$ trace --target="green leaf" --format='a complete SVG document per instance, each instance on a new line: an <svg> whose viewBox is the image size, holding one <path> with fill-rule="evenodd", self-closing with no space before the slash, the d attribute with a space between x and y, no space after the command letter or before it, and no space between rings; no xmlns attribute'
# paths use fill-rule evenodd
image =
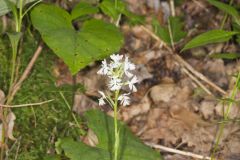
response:
<svg viewBox="0 0 240 160"><path fill-rule="evenodd" d="M74 141L70 138L65 138L58 141L61 141L59 142L58 142L60 147L62 148L66 156L72 160L111 160L109 152L100 148L92 147L85 144L81 142L76 142Z"/></svg>
<svg viewBox="0 0 240 160"><path fill-rule="evenodd" d="M99 143L96 147L91 147L86 145L81 142L75 142L70 139L62 139L60 145L66 155L72 160L110 160L113 154L112 154L114 142L114 123L113 118L108 116L102 112L98 110L90 110L85 113L89 128L91 128L96 135L98 139ZM126 126L119 122L118 126L120 130L120 156L119 160L163 160L160 154L153 150L149 147L145 145L135 136L131 132Z"/></svg>
<svg viewBox="0 0 240 160"><path fill-rule="evenodd" d="M216 54L212 54L208 57L214 58L225 59L235 59L240 58L240 54L238 53L214 53Z"/></svg>
<svg viewBox="0 0 240 160"><path fill-rule="evenodd" d="M174 44L175 43L176 43L180 41L180 40L186 36L186 32L185 32L182 30L183 26L183 24L180 19L179 17L169 17L169 20L168 20L171 30ZM152 24L156 34L165 42L168 44L171 44L171 41L170 32L168 28L168 26L161 26L156 18L154 18Z"/></svg>
<svg viewBox="0 0 240 160"><path fill-rule="evenodd" d="M240 33L238 32L227 31L221 30L212 30L201 34L194 38L184 46L184 47L181 51L181 52L191 48L197 47L213 43L223 42L227 41L234 35Z"/></svg>
<svg viewBox="0 0 240 160"><path fill-rule="evenodd" d="M16 5L16 3L19 8L19 1L17 0L0 0L0 16L4 15L11 11L12 10L11 6L8 5L8 1L11 2ZM34 0L25 0L24 6L25 5L31 2L36 1ZM17 3L18 1L18 5Z"/></svg>
<svg viewBox="0 0 240 160"><path fill-rule="evenodd" d="M100 5L100 8L104 14L108 15L108 16L113 18L116 21L118 18L120 14L122 14L127 17L130 22L130 23L134 24L138 24L143 23L145 19L144 18L143 16L140 16L133 13L128 10L126 4L122 1L120 1L118 0L116 6L115 5L115 1L113 0L103 0Z"/></svg>
<svg viewBox="0 0 240 160"><path fill-rule="evenodd" d="M10 40L13 51L13 53L16 53L17 51L18 46L22 33L18 32L13 32L15 33L7 33L8 36Z"/></svg>
<svg viewBox="0 0 240 160"><path fill-rule="evenodd" d="M99 11L97 7L91 5L91 4L85 2L81 2L79 3L75 6L71 12L72 20L73 20L80 17L96 13Z"/></svg>
<svg viewBox="0 0 240 160"><path fill-rule="evenodd" d="M120 13L118 9L115 8L115 2L111 0L104 0L99 6L103 12L105 14L109 16L110 17L111 17L115 20L117 20Z"/></svg>
<svg viewBox="0 0 240 160"><path fill-rule="evenodd" d="M68 66L72 74L76 74L79 70L83 68L93 61L98 60L105 58L111 54L118 51L123 43L123 37L118 28L111 24L98 20L93 19L88 21L85 21L82 26L80 31L76 31L73 27L71 22L72 18L66 11L58 7L53 5L41 4L34 8L31 13L31 19L34 26L40 33L43 39L46 43Z"/></svg>
<svg viewBox="0 0 240 160"><path fill-rule="evenodd" d="M45 156L43 160L60 160L62 159L58 156Z"/></svg>
<svg viewBox="0 0 240 160"><path fill-rule="evenodd" d="M182 30L184 25L182 21L181 23L181 19L178 17L169 17L169 22L173 38L173 42L175 43L180 41L181 39L185 37L187 33Z"/></svg>
<svg viewBox="0 0 240 160"><path fill-rule="evenodd" d="M167 43L170 44L171 42L169 32L167 27L165 27L161 26L156 18L153 18L152 24L154 31L161 39L162 40Z"/></svg>
<svg viewBox="0 0 240 160"><path fill-rule="evenodd" d="M132 24L134 25L139 24L144 24L145 18L144 16L138 15L135 14L126 9L122 11L122 14L126 16L128 19L131 25Z"/></svg>
<svg viewBox="0 0 240 160"><path fill-rule="evenodd" d="M239 17L240 19L238 11L233 7L228 4L226 4L222 2L214 0L207 0L210 4L214 5L214 6L230 15L235 19L238 24L240 24Z"/></svg>

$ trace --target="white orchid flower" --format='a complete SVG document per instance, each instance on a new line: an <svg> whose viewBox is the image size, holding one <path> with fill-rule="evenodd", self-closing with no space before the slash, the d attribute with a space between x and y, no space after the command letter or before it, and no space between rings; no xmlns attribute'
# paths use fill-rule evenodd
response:
<svg viewBox="0 0 240 160"><path fill-rule="evenodd" d="M106 59L105 58L102 62L100 70L96 73L102 75L107 75L110 70L110 69L107 63Z"/></svg>
<svg viewBox="0 0 240 160"><path fill-rule="evenodd" d="M134 64L129 61L128 57L126 57L124 63L124 73L125 73L127 77L131 78L133 75L131 72L128 71L136 70L134 69L136 68Z"/></svg>
<svg viewBox="0 0 240 160"><path fill-rule="evenodd" d="M129 83L127 83L129 87L130 90L134 92L138 91L137 90L136 85L135 87L135 83L139 82L138 81L137 77L135 76L129 81L127 82Z"/></svg>
<svg viewBox="0 0 240 160"><path fill-rule="evenodd" d="M119 101L120 99L120 103L124 106L126 106L130 104L130 99L129 94L131 93L127 93L120 95L118 98Z"/></svg>
<svg viewBox="0 0 240 160"><path fill-rule="evenodd" d="M103 97L99 99L99 106L102 106L106 104Z"/></svg>
<svg viewBox="0 0 240 160"><path fill-rule="evenodd" d="M108 85L111 91L116 91L121 89L122 85L122 80L116 77L112 77L111 80L110 80Z"/></svg>

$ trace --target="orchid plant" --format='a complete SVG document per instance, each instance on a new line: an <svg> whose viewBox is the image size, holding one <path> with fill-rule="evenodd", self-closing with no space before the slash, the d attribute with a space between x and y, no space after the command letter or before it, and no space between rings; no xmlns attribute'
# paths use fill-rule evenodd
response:
<svg viewBox="0 0 240 160"><path fill-rule="evenodd" d="M113 154L114 152L114 160L118 160L119 144L119 130L117 121L118 117L118 112L119 104L126 106L130 104L130 99L129 95L133 92L134 92L138 91L135 85L138 81L137 76L132 73L135 69L136 68L134 64L130 62L128 57L126 56L121 55L117 54L114 54L110 56L111 59L109 64L105 58L102 62L102 64L100 69L97 73L108 77L108 87L109 91L104 92L102 91L98 91L102 98L99 98L99 105L101 106L107 104L107 103L113 108L114 112L114 129L115 137L114 148Z"/></svg>

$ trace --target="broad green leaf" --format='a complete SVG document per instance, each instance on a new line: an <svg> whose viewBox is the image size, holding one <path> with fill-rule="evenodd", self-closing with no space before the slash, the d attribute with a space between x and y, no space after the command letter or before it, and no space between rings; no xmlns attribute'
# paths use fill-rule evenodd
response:
<svg viewBox="0 0 240 160"><path fill-rule="evenodd" d="M184 47L181 51L181 52L191 48L197 47L213 43L223 42L227 41L234 35L238 34L239 32L228 31L220 30L212 30L201 34L194 38L184 46Z"/></svg>
<svg viewBox="0 0 240 160"><path fill-rule="evenodd" d="M0 16L4 15L11 11L11 7L9 6L7 1L13 2L15 5L16 3L18 7L19 5L19 1L17 0L0 0ZM31 2L36 1L34 0L25 0L24 6L25 5Z"/></svg>
<svg viewBox="0 0 240 160"><path fill-rule="evenodd" d="M106 150L99 148L89 146L81 142L76 142L74 141L70 138L63 138L65 139L58 140L59 147L63 150L66 156L72 160L111 160L110 155L110 153Z"/></svg>
<svg viewBox="0 0 240 160"><path fill-rule="evenodd" d="M79 3L75 6L71 12L72 20L73 20L82 16L84 16L96 13L99 11L98 8L88 3L84 2L81 2Z"/></svg>
<svg viewBox="0 0 240 160"><path fill-rule="evenodd" d="M173 41L175 43L179 42L180 40L186 36L186 32L183 31L183 23L181 21L179 17L169 17L168 23L169 23L171 29ZM161 26L156 18L154 18L152 24L156 34L165 42L168 44L171 44L171 40L169 28L168 26Z"/></svg>
<svg viewBox="0 0 240 160"><path fill-rule="evenodd" d="M60 160L62 159L58 156L45 156L43 160Z"/></svg>
<svg viewBox="0 0 240 160"><path fill-rule="evenodd" d="M214 0L207 0L208 2L216 7L221 10L232 16L233 16L233 17L236 21L239 25L240 23L240 19L239 19L240 17L238 11L233 7L228 4L226 4L222 2Z"/></svg>
<svg viewBox="0 0 240 160"><path fill-rule="evenodd" d="M110 160L113 155L112 153L113 149L114 141L114 123L113 118L108 116L102 112L98 110L89 110L84 115L88 123L89 128L91 128L96 135L98 139L99 144L95 147L91 147L86 145L81 142L75 142L70 139L62 139L60 143L58 142L66 155L72 160ZM160 154L153 150L149 147L145 145L135 136L131 132L126 126L119 122L117 123L120 128L120 151L119 149L120 156L119 160L163 160Z"/></svg>
<svg viewBox="0 0 240 160"><path fill-rule="evenodd" d="M121 45L123 44L123 38L118 28L111 24L98 20L93 19L88 21L85 21L80 30L81 31L76 31L72 25L71 21L72 19L71 15L64 10L58 7L53 5L41 4L33 9L31 13L31 19L34 26L40 33L43 39L50 48L67 64L72 74L76 74L78 71L86 66L90 63L96 60L100 60L119 50Z"/></svg>
<svg viewBox="0 0 240 160"><path fill-rule="evenodd" d="M240 58L240 54L238 53L214 53L216 54L212 54L208 57L214 58L225 59L235 59Z"/></svg>

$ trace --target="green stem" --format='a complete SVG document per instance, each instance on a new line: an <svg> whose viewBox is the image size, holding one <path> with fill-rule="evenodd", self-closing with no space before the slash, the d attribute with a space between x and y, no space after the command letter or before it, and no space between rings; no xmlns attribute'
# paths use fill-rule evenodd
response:
<svg viewBox="0 0 240 160"><path fill-rule="evenodd" d="M82 130L80 125L74 113L73 113L70 105L61 91L59 92L61 96L64 101L64 102L68 108L71 113L72 116L75 122L79 129L81 135L85 135L85 134L84 130Z"/></svg>
<svg viewBox="0 0 240 160"><path fill-rule="evenodd" d="M118 102L119 90L115 92L115 96L114 107L114 131L115 135L114 148L114 160L118 160L118 156L119 144L119 137L118 122Z"/></svg>
<svg viewBox="0 0 240 160"><path fill-rule="evenodd" d="M16 31L17 32L21 32L21 28L23 15L23 0L19 0L19 6L20 4L19 11L18 23L18 27Z"/></svg>
<svg viewBox="0 0 240 160"><path fill-rule="evenodd" d="M115 0L115 9L117 9L118 5L118 0Z"/></svg>
<svg viewBox="0 0 240 160"><path fill-rule="evenodd" d="M211 160L214 160L215 154L218 148L218 146L222 137L224 129L226 123L221 123L220 126L216 141L216 145L215 143L213 151L211 155ZM238 85L240 81L240 73L239 71L235 85L231 94L231 99L234 99L237 94L238 90ZM229 114L231 109L233 105L233 101L229 101L228 104L228 106L226 112L224 112L224 121L227 121L228 119Z"/></svg>
<svg viewBox="0 0 240 160"><path fill-rule="evenodd" d="M220 29L223 29L224 26L228 16L226 12L224 15L224 16L223 20L221 24ZM233 1L234 0L231 0L229 3L229 5L232 5Z"/></svg>

